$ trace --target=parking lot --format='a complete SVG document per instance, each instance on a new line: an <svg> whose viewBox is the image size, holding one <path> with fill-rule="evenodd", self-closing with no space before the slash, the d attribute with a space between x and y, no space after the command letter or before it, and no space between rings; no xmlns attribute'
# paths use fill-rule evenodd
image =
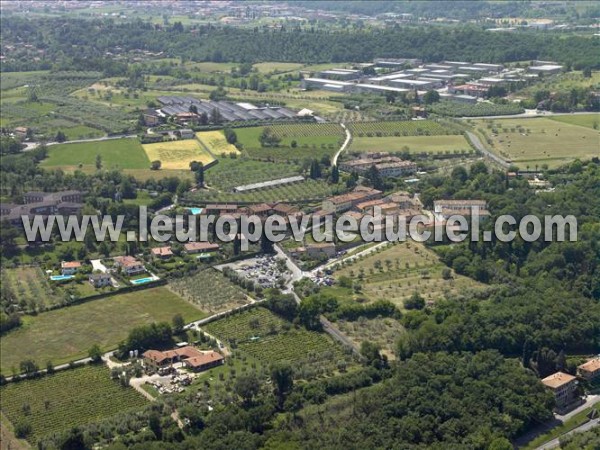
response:
<svg viewBox="0 0 600 450"><path fill-rule="evenodd" d="M290 278L290 274L286 266L284 258L273 256L261 256L255 258L247 259L219 267L229 267L241 276L255 282L264 288L276 287L280 279L286 282Z"/></svg>

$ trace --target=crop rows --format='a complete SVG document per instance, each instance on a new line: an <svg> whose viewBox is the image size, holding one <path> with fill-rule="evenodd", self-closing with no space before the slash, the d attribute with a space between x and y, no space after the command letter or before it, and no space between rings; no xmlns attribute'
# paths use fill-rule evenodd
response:
<svg viewBox="0 0 600 450"><path fill-rule="evenodd" d="M0 388L2 411L14 425L25 422L31 425L31 434L27 436L29 442L34 443L42 436L87 424L131 408L142 407L147 401L132 388L125 388L110 378L109 372L102 364L63 371L37 379L8 384Z"/></svg>
<svg viewBox="0 0 600 450"><path fill-rule="evenodd" d="M475 117L501 115L511 115L523 113L524 109L518 104L513 103L503 104L498 104L483 102L475 104L466 104L449 101L445 101L432 105L431 110L437 114L455 117Z"/></svg>
<svg viewBox="0 0 600 450"><path fill-rule="evenodd" d="M291 137L292 138L324 136L338 136L342 137L344 134L342 127L336 123L306 123L284 124L270 127L275 135L283 139Z"/></svg>
<svg viewBox="0 0 600 450"><path fill-rule="evenodd" d="M231 190L236 186L298 175L300 169L297 165L276 163L262 162L250 160L221 158L219 163L207 170L205 178L208 185L221 190Z"/></svg>
<svg viewBox="0 0 600 450"><path fill-rule="evenodd" d="M199 306L201 310L212 314L227 310L248 303L248 299L242 290L235 285L224 276L211 268L200 272L192 276L174 280L169 287L176 293Z"/></svg>
<svg viewBox="0 0 600 450"><path fill-rule="evenodd" d="M291 364L298 378L312 378L319 375L335 371L339 364L347 365L351 363L351 357L346 353L324 333L293 327L291 323L284 320L262 307L257 307L211 323L206 326L207 330L218 337L227 341L230 345L238 347L245 352L263 362L269 364L276 362L286 362Z"/></svg>
<svg viewBox="0 0 600 450"><path fill-rule="evenodd" d="M332 144L311 145L305 144L296 148L285 147L265 148L244 148L248 157L259 160L273 161L290 162L299 165L302 161L315 159L320 160L325 156L332 157L340 147L336 145Z"/></svg>
<svg viewBox="0 0 600 450"><path fill-rule="evenodd" d="M351 123L347 126L354 137L372 137L395 136L409 136L432 135L436 135L459 134L459 132L436 122L428 120L420 121L389 121L367 122L359 122Z"/></svg>
<svg viewBox="0 0 600 450"><path fill-rule="evenodd" d="M2 271L1 279L2 287L2 306L6 308L17 309L24 311L42 311L49 306L59 304L65 301L64 296L58 295L50 285L44 273L38 267L24 267L17 269L6 269Z"/></svg>

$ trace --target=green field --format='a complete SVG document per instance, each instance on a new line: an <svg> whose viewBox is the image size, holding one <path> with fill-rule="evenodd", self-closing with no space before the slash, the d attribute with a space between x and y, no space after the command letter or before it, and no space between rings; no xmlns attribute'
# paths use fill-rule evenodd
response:
<svg viewBox="0 0 600 450"><path fill-rule="evenodd" d="M22 309L28 311L39 311L44 309L49 306L60 304L64 301L64 292L59 293L57 289L57 285L50 285L48 278L39 267L20 267L13 269L2 269L0 279L4 290L12 297L13 297Z"/></svg>
<svg viewBox="0 0 600 450"><path fill-rule="evenodd" d="M162 164L161 168L173 170L184 170L189 169L189 164L193 161L201 162L205 165L214 161L214 157L203 147L197 139L182 140L144 144L142 146L149 160L152 161L159 160Z"/></svg>
<svg viewBox="0 0 600 450"><path fill-rule="evenodd" d="M419 243L411 242L403 242L395 245L388 245L382 250L374 252L355 260L351 263L335 271L335 278L343 276L358 280L362 287L362 293L358 295L365 297L371 301L386 299L401 307L404 301L417 291L428 301L434 301L447 295L461 293L470 288L481 288L482 285L466 277L454 274L452 279L444 280L441 275L442 269L446 267L439 259L436 254Z"/></svg>
<svg viewBox="0 0 600 450"><path fill-rule="evenodd" d="M408 120L404 121L389 121L367 122L358 122L348 124L348 128L354 137L374 137L397 136L445 135L458 134L458 131L453 127L429 120Z"/></svg>
<svg viewBox="0 0 600 450"><path fill-rule="evenodd" d="M62 168L64 170L75 170L79 168L86 170L95 170L96 155L100 155L102 159L102 168L107 169L149 169L150 161L141 145L137 139L124 139L111 140L66 144L59 144L48 147L48 158L41 162L42 167Z"/></svg>
<svg viewBox="0 0 600 450"><path fill-rule="evenodd" d="M551 168L566 164L575 159L587 159L600 156L599 132L583 126L569 124L547 118L529 118L527 119L508 119L477 121L478 129L484 130L491 144L491 149L502 157L506 158L522 169L539 165L546 164Z"/></svg>
<svg viewBox="0 0 600 450"><path fill-rule="evenodd" d="M404 328L399 321L393 318L381 318L367 319L362 317L355 321L351 321L339 320L335 323L341 332L358 345L365 341L373 342L381 346L382 352L390 359L395 359L396 344L399 336L405 332Z"/></svg>
<svg viewBox="0 0 600 450"><path fill-rule="evenodd" d="M456 150L471 150L470 145L462 135L435 135L433 136L383 137L360 137L353 139L348 151L359 152L393 152L408 151L411 153L422 153L420 152L435 153L452 152Z"/></svg>
<svg viewBox="0 0 600 450"><path fill-rule="evenodd" d="M284 177L298 175L300 172L300 167L293 164L265 162L240 158L221 158L218 163L206 171L205 178L208 185L217 189L224 191L229 191L235 186L271 180Z"/></svg>
<svg viewBox="0 0 600 450"><path fill-rule="evenodd" d="M210 151L213 155L218 156L224 154L228 155L232 153L239 154L238 149L233 145L228 143L222 130L218 130L216 131L200 132L196 133L196 137L201 144Z"/></svg>
<svg viewBox="0 0 600 450"><path fill-rule="evenodd" d="M275 125L269 127L275 135L281 139L277 146L262 147L259 138L265 127L253 127L237 129L238 141L243 145L245 153L252 158L285 161L301 161L305 159L321 159L324 155L331 156L338 150L345 137L345 133L339 124L329 123L308 123L304 124L293 124Z"/></svg>
<svg viewBox="0 0 600 450"><path fill-rule="evenodd" d="M261 63L257 63L252 66L261 73L268 73L275 72L280 73L292 71L301 69L303 65L301 63L279 62L265 62Z"/></svg>
<svg viewBox="0 0 600 450"><path fill-rule="evenodd" d="M0 342L0 368L3 374L10 374L13 368L18 369L20 361L31 359L44 368L47 361L52 361L55 365L86 357L90 347L96 344L106 351L116 347L127 335L130 329L138 325L159 321L170 321L175 314L181 313L187 322L199 319L205 316L203 312L165 288L153 288L104 298L23 318L23 326L4 335Z"/></svg>
<svg viewBox="0 0 600 450"><path fill-rule="evenodd" d="M578 114L576 115L563 115L551 116L550 119L556 121L568 124L581 126L591 128L597 130L600 126L600 114Z"/></svg>
<svg viewBox="0 0 600 450"><path fill-rule="evenodd" d="M210 333L226 341L231 345L267 364L286 361L293 366L298 377L305 378L311 378L318 374L332 373L336 370L337 362L344 361L349 365L351 361L351 357L325 333L307 330L302 327L296 327L262 307L256 307L207 324L204 328Z"/></svg>
<svg viewBox="0 0 600 450"><path fill-rule="evenodd" d="M109 370L103 365L88 366L63 371L37 379L10 383L0 388L1 398L0 405L3 413L14 425L24 422L31 425L31 434L26 437L29 442L34 443L40 438L51 433L70 430L72 427L85 425L117 414L126 410L143 407L148 401L131 387L122 387L117 381L110 379Z"/></svg>

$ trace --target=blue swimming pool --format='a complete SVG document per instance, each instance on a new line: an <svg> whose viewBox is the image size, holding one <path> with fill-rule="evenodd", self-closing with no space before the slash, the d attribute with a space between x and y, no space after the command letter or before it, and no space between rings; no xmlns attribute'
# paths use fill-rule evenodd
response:
<svg viewBox="0 0 600 450"><path fill-rule="evenodd" d="M201 214L203 210L203 208L200 208L194 207L192 208L188 208L191 213L191 214L196 215Z"/></svg>
<svg viewBox="0 0 600 450"><path fill-rule="evenodd" d="M50 276L50 280L55 281L60 281L72 279L74 278L74 275L53 275L55 276Z"/></svg>
<svg viewBox="0 0 600 450"><path fill-rule="evenodd" d="M151 277L145 277L147 278L142 278L134 280L131 280L131 283L135 285L144 284L155 280Z"/></svg>

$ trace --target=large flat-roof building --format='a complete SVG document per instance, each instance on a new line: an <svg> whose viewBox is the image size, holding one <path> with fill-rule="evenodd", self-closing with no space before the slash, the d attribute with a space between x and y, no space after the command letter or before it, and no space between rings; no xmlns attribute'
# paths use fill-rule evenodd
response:
<svg viewBox="0 0 600 450"><path fill-rule="evenodd" d="M563 66L559 65L551 64L546 64L542 65L538 65L530 66L528 69L529 72L535 74L551 75L558 74L563 70Z"/></svg>
<svg viewBox="0 0 600 450"><path fill-rule="evenodd" d="M351 69L342 69L336 68L322 71L317 74L321 78L337 80L343 80L341 81L356 79L361 77L363 71Z"/></svg>

